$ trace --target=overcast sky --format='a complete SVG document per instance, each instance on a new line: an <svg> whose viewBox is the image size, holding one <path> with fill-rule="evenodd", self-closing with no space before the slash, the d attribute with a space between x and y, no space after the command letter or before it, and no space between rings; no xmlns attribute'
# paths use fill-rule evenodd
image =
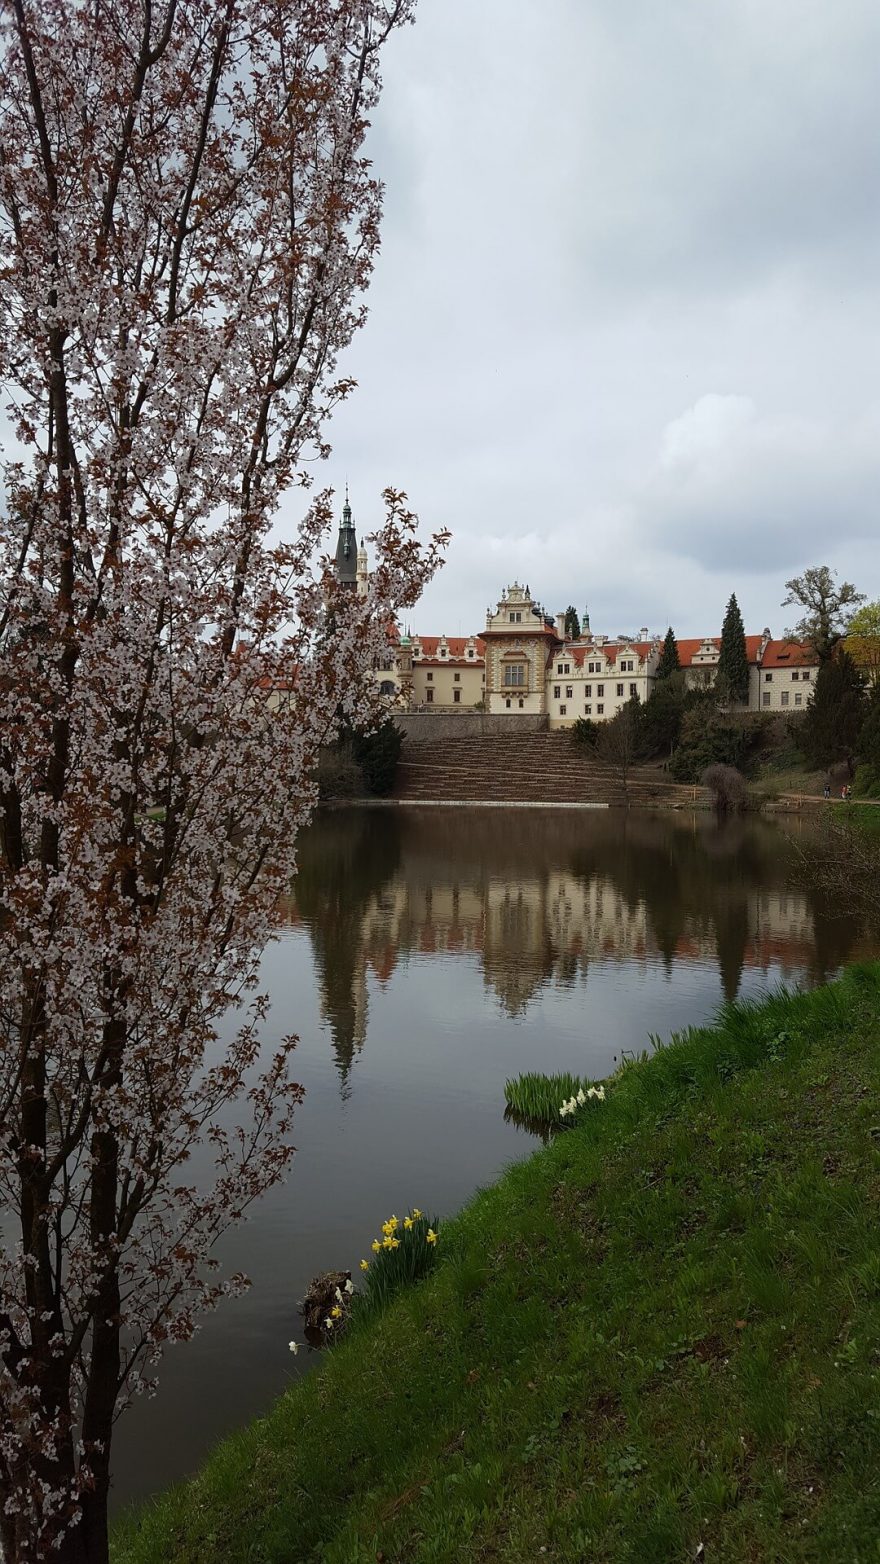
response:
<svg viewBox="0 0 880 1564"><path fill-rule="evenodd" d="M728 595L735 589L750 631L793 622L780 605L787 577L825 562L875 597L880 595L880 6L873 0L512 0L420 0L417 23L389 45L371 152L387 187L383 245L370 297L370 320L344 361L360 388L333 422L330 482L349 482L359 535L376 524L385 483L405 488L426 529L450 528L449 561L412 616L415 629L453 634L478 630L507 581L526 581L550 611L588 602L594 629L717 632Z"/></svg>

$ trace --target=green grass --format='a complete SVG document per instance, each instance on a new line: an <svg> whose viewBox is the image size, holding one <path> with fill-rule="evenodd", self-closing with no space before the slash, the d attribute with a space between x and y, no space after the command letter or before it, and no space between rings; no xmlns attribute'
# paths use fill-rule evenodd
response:
<svg viewBox="0 0 880 1564"><path fill-rule="evenodd" d="M321 1366L261 1419L219 1447L195 1479L121 1524L114 1539L113 1564L375 1564L546 1560L665 1564L701 1557L711 1564L877 1564L880 1519L880 967L872 965L811 994L729 1007L714 1028L690 1032L611 1082L602 1109L513 1169L442 1229L435 1272L345 1338Z"/></svg>

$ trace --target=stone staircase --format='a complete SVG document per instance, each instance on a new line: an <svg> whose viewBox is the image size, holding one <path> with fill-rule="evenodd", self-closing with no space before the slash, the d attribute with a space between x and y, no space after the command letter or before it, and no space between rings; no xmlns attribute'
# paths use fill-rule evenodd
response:
<svg viewBox="0 0 880 1564"><path fill-rule="evenodd" d="M678 807L706 802L706 790L669 781L658 767L642 765L630 769L626 796L618 773L575 745L567 732L499 733L473 738L439 738L404 745L393 796L403 801L545 803L578 803Z"/></svg>

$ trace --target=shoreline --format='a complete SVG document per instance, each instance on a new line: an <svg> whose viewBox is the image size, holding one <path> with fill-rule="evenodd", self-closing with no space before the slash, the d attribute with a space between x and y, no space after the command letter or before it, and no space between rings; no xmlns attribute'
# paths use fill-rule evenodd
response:
<svg viewBox="0 0 880 1564"><path fill-rule="evenodd" d="M376 1316L361 1322L261 1418L219 1445L193 1478L116 1524L113 1564L283 1564L318 1557L327 1564L376 1559L428 1561L604 1558L695 1557L707 1534L719 1559L856 1557L880 1526L880 1420L870 1421L880 1337L880 1249L875 1231L880 1129L873 1124L880 1087L880 962L854 966L826 987L725 1007L714 1026L689 1029L610 1079L604 1103L478 1194L442 1228L436 1271Z"/></svg>

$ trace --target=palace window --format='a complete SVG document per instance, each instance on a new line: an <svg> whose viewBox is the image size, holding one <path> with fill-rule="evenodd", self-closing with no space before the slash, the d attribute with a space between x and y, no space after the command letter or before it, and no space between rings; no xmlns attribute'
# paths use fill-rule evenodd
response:
<svg viewBox="0 0 880 1564"><path fill-rule="evenodd" d="M807 681L811 678L811 674L810 670L803 670L801 675L802 680Z"/></svg>
<svg viewBox="0 0 880 1564"><path fill-rule="evenodd" d="M781 706L788 706L789 702L789 692L784 690L781 694Z"/></svg>
<svg viewBox="0 0 880 1564"><path fill-rule="evenodd" d="M585 705L585 714L589 716L592 712L592 708L591 704L587 703Z"/></svg>
<svg viewBox="0 0 880 1564"><path fill-rule="evenodd" d="M427 703L433 703L434 699L434 692L433 688L428 688L426 691L426 697Z"/></svg>
<svg viewBox="0 0 880 1564"><path fill-rule="evenodd" d="M521 611L511 611L509 615L509 622L514 623L520 623L522 620L522 616Z"/></svg>
<svg viewBox="0 0 880 1564"><path fill-rule="evenodd" d="M555 685L553 688L553 699L559 700L561 696L561 686Z"/></svg>
<svg viewBox="0 0 880 1564"><path fill-rule="evenodd" d="M433 682L433 672L429 670L426 674L426 679L428 683Z"/></svg>
<svg viewBox="0 0 880 1564"><path fill-rule="evenodd" d="M623 683L618 683L616 686L616 694L618 697L622 697L624 693L624 687Z"/></svg>
<svg viewBox="0 0 880 1564"><path fill-rule="evenodd" d="M586 697L592 697L592 684L586 684L584 692Z"/></svg>
<svg viewBox="0 0 880 1564"><path fill-rule="evenodd" d="M631 682L629 686L629 693L631 698L637 696L637 683Z"/></svg>
<svg viewBox="0 0 880 1564"><path fill-rule="evenodd" d="M769 707L771 703L771 692L765 691L763 694L763 704L765 707Z"/></svg>
<svg viewBox="0 0 880 1564"><path fill-rule="evenodd" d="M506 705L507 709L510 709L511 705L511 701L509 697L506 701Z"/></svg>
<svg viewBox="0 0 880 1564"><path fill-rule="evenodd" d="M791 678L793 682L799 680L799 673L797 670L793 670L791 674Z"/></svg>
<svg viewBox="0 0 880 1564"><path fill-rule="evenodd" d="M800 706L802 703L802 696L801 692L796 692L794 698L794 702L796 706Z"/></svg>
<svg viewBox="0 0 880 1564"><path fill-rule="evenodd" d="M569 685L566 685L565 690L566 699L569 700L573 698L573 686Z"/></svg>
<svg viewBox="0 0 880 1564"><path fill-rule="evenodd" d="M521 710L524 706L524 701L521 697L518 702L518 705Z"/></svg>
<svg viewBox="0 0 880 1564"><path fill-rule="evenodd" d="M521 687L525 685L526 679L526 665L523 663L515 663L511 664L505 664L503 670L503 684L508 687Z"/></svg>
<svg viewBox="0 0 880 1564"><path fill-rule="evenodd" d="M596 694L600 697L604 697L604 683L597 685L596 690Z"/></svg>
<svg viewBox="0 0 880 1564"><path fill-rule="evenodd" d="M565 704L561 704L559 711L560 716L565 716L567 713L567 708Z"/></svg>
<svg viewBox="0 0 880 1564"><path fill-rule="evenodd" d="M765 676L765 682L772 682L772 673L766 671Z"/></svg>
<svg viewBox="0 0 880 1564"><path fill-rule="evenodd" d="M454 674L454 683L460 683L461 675L457 670Z"/></svg>
<svg viewBox="0 0 880 1564"><path fill-rule="evenodd" d="M453 691L453 699L454 703L460 703L461 697L461 689L456 687Z"/></svg>
<svg viewBox="0 0 880 1564"><path fill-rule="evenodd" d="M597 714L601 716L604 712L604 704L600 703L597 706Z"/></svg>

